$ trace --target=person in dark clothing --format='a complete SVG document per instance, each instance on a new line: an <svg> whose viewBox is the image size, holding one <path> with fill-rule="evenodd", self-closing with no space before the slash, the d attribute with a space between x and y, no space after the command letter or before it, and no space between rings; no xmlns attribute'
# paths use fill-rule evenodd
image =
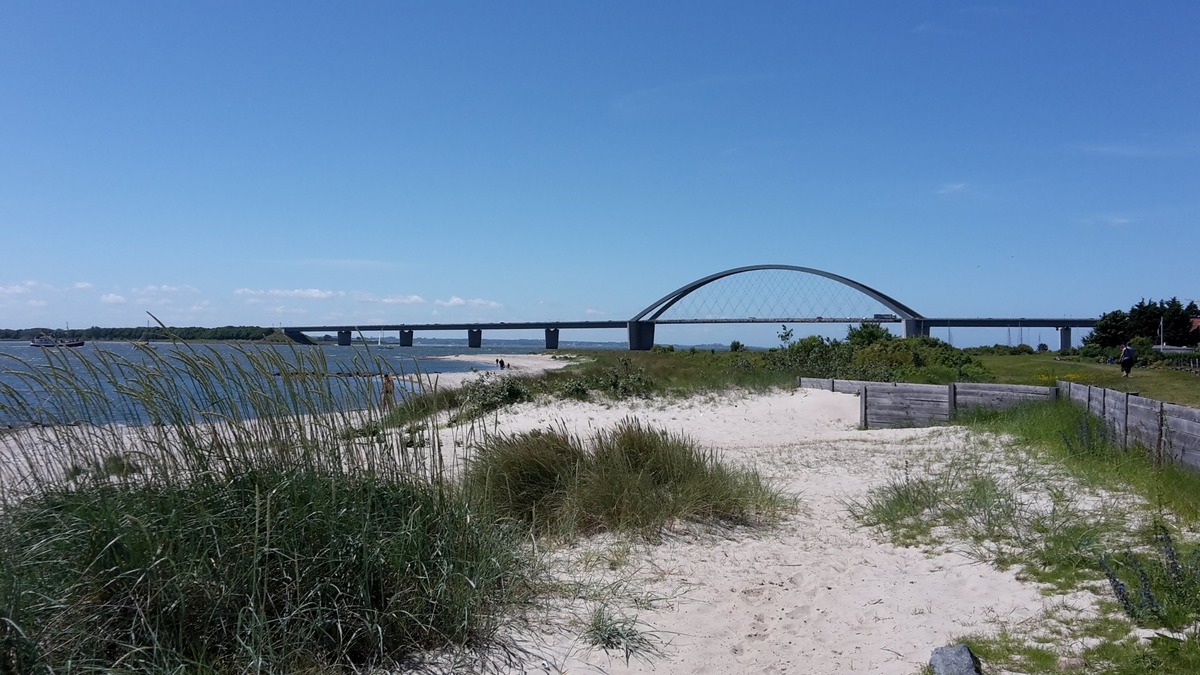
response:
<svg viewBox="0 0 1200 675"><path fill-rule="evenodd" d="M1119 361L1123 377L1129 377L1135 360L1135 353L1132 347L1127 343L1122 343Z"/></svg>

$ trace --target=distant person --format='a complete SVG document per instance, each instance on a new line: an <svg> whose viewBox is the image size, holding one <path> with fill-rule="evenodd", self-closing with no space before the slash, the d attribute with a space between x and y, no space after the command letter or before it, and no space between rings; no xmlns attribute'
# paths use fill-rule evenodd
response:
<svg viewBox="0 0 1200 675"><path fill-rule="evenodd" d="M382 406L390 409L394 402L394 383L390 374L385 373L383 377L382 392Z"/></svg>
<svg viewBox="0 0 1200 675"><path fill-rule="evenodd" d="M499 368L502 370L506 368L505 363L503 359L499 359Z"/></svg>
<svg viewBox="0 0 1200 675"><path fill-rule="evenodd" d="M1132 347L1127 343L1122 343L1119 361L1123 377L1129 377L1135 360L1135 353Z"/></svg>

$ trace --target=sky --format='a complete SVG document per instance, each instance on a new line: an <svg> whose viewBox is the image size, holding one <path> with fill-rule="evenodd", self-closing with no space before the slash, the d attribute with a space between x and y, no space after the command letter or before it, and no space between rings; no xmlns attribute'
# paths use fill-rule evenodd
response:
<svg viewBox="0 0 1200 675"><path fill-rule="evenodd" d="M1148 299L1200 299L1200 39L1200 2L1051 2L542 2L106 2L6 0L0 7L0 328L145 325L151 314L167 325L188 326L626 320L674 289L722 270L763 263L831 271L886 293L928 317L1092 317ZM779 327L726 325L659 328L659 342L773 344ZM1006 335L962 329L946 337L956 344L1004 342ZM560 339L625 340L612 330L565 332ZM1058 343L1051 328L1022 340Z"/></svg>

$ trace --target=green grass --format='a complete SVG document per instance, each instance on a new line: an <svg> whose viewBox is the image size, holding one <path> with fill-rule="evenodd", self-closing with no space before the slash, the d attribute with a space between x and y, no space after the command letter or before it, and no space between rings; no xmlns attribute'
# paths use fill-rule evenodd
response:
<svg viewBox="0 0 1200 675"><path fill-rule="evenodd" d="M958 420L979 431L1011 435L1019 444L1036 449L1071 472L1086 484L1096 487L1134 493L1147 502L1169 511L1184 524L1200 524L1200 476L1181 467L1172 465L1159 466L1144 449L1125 450L1109 437L1102 422L1077 405L1062 399L1054 402L1024 405L1002 412L970 411Z"/></svg>
<svg viewBox="0 0 1200 675"><path fill-rule="evenodd" d="M178 344L137 361L101 349L88 361L71 352L54 353L50 368L22 369L25 384L52 393L52 409L37 411L17 387L0 391L3 412L43 423L9 432L5 440L15 447L0 480L0 672L37 672L117 670L155 672L333 672L388 666L432 652L453 653L486 645L526 596L536 560L504 524L486 520L445 476L435 432L422 444L408 442L415 434L346 434L365 417L380 418L386 410L349 410L343 402L377 400L369 378L325 377L321 350L243 350L230 357L209 348ZM139 426L68 424L75 419L103 418L140 408L152 423ZM364 359L361 370L382 373L385 366Z"/></svg>
<svg viewBox="0 0 1200 675"><path fill-rule="evenodd" d="M1041 582L1057 592L1087 589L1100 595L1101 615L1063 620L1052 616L1001 629L997 634L968 636L965 641L990 667L1025 673L1058 673L1064 655L1085 664L1085 673L1193 673L1200 662L1200 639L1190 627L1200 616L1200 550L1193 537L1184 542L1174 534L1194 531L1200 523L1200 477L1174 466L1158 466L1143 450L1122 450L1107 434L1103 424L1069 401L1022 405L1003 412L971 412L959 420L978 433L979 445L918 467L911 467L847 506L859 523L877 529L899 545L938 547L965 540L977 558L1002 568L1015 568L1019 576ZM1131 637L1133 627L1190 631L1180 638L1161 637L1142 643ZM991 445L994 438L1005 438L1003 447Z"/></svg>
<svg viewBox="0 0 1200 675"><path fill-rule="evenodd" d="M651 638L651 634L640 626L637 619L613 614L606 605L600 604L593 609L588 619L583 635L584 640L593 646L609 651L616 651L621 653L627 666L631 657L649 658L660 655L661 651Z"/></svg>
<svg viewBox="0 0 1200 675"><path fill-rule="evenodd" d="M627 419L612 430L602 430L585 442L560 429L494 436L485 440L469 463L464 480L466 490L503 517L531 525L536 531L561 536L574 536L602 531L636 534L653 538L671 521L687 521L733 525L769 522L789 507L790 500L770 488L753 470L728 467L713 453L698 447L689 438L646 427L634 419Z"/></svg>
<svg viewBox="0 0 1200 675"><path fill-rule="evenodd" d="M18 359L5 365L25 373L23 385L0 390L4 413L38 423L9 433L16 455L0 469L0 672L125 669L157 672L346 671L388 667L439 654L486 652L502 625L521 615L533 598L563 584L539 578L545 546L531 546L530 532L555 535L614 531L651 539L674 522L733 524L768 522L791 505L749 470L731 469L684 438L643 427L633 419L582 444L555 431L501 439L471 426L468 437L490 439L473 460L464 484L453 483L442 458L437 420L468 426L502 406L542 396L613 399L694 393L730 385L768 387L794 382L791 375L758 372L710 352L634 355L609 352L571 356L578 365L544 378L487 377L463 387L439 389L417 372L425 390L381 408L373 377L328 377L322 349L262 350L244 347L230 357L211 347L175 343L174 348L144 351L140 360L99 349L89 360L68 351L52 353L49 368L24 369ZM597 648L620 650L625 657L656 654L644 628L604 607L583 630ZM77 424L77 420L126 417L137 412L147 424L131 426ZM352 367L359 374L392 372L368 351ZM590 591L594 602L611 603L612 591ZM48 392L35 400L23 395L26 388Z"/></svg>
<svg viewBox="0 0 1200 675"><path fill-rule="evenodd" d="M1013 356L979 355L974 357L996 376L998 383L1050 386L1061 380L1103 387L1125 392L1136 391L1142 396L1200 408L1200 377L1183 371L1142 367L1135 367L1129 378L1122 378L1118 364L1103 364L1083 358L1056 361L1052 353Z"/></svg>

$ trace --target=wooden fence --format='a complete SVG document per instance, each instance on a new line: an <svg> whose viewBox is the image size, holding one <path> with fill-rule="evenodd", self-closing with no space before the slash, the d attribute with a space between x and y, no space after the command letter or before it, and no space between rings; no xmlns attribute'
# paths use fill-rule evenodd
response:
<svg viewBox="0 0 1200 675"><path fill-rule="evenodd" d="M892 383L811 378L800 378L799 387L821 389L844 393L854 393L860 395L860 426L868 429L920 426L948 422L958 411L977 407L992 410L1003 409L1025 401L1052 400L1058 396L1056 387L962 383L943 385Z"/></svg>
<svg viewBox="0 0 1200 675"><path fill-rule="evenodd" d="M1200 471L1200 409L1158 401L1135 394L1059 380L1058 386L1065 396L1103 420L1110 434L1124 448L1143 447L1160 461L1177 462L1190 469Z"/></svg>
<svg viewBox="0 0 1200 675"><path fill-rule="evenodd" d="M1062 396L1085 408L1105 423L1109 433L1124 448L1143 447L1159 461L1177 462L1190 469L1200 471L1200 409L1158 401L1131 393L1062 381L1057 382L1057 387L963 383L933 385L808 378L800 378L799 387L857 394L860 398L860 427L867 429L922 426L949 422L957 411L978 407L995 411L1028 401L1052 400Z"/></svg>

